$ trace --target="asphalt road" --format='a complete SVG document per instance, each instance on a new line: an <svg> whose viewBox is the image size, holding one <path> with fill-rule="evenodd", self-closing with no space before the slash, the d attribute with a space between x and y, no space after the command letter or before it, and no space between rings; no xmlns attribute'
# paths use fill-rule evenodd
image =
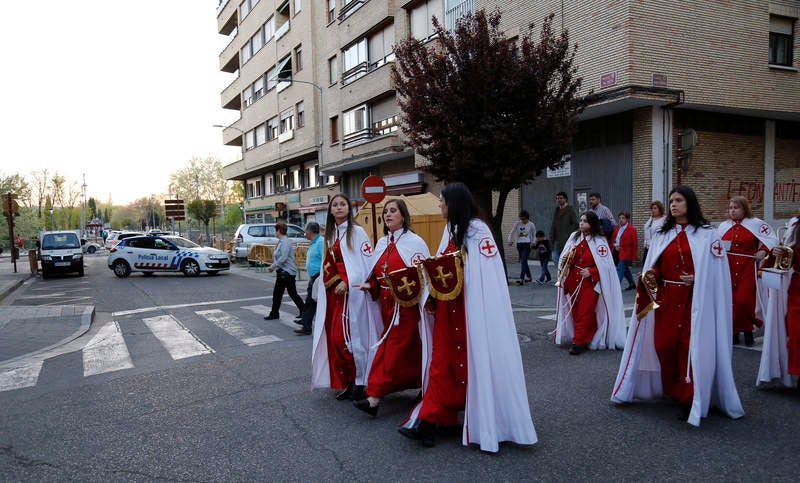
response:
<svg viewBox="0 0 800 483"><path fill-rule="evenodd" d="M386 398L377 419L371 419L345 402L336 401L330 391L309 391L310 337L294 336L291 320L297 311L286 298L281 321L262 320L271 292L269 277L246 270L189 279L181 275L133 276L118 280L105 266L105 257L88 257L87 276L33 281L16 294L14 304L88 303L97 306L92 330L45 360L35 386L0 393L0 480L169 481L267 480L272 481L373 481L438 480L442 481L599 480L795 480L800 466L800 393L793 390L758 390L754 387L760 352L735 348L733 370L747 416L735 422L713 411L698 429L676 419L680 408L666 401L617 407L608 402L621 353L605 351L569 356L566 349L554 346L547 334L553 327L551 307L519 303L515 311L531 408L540 443L529 449L505 444L497 455L462 446L459 427L440 434L435 449L421 448L395 431L411 406L414 390ZM526 286L510 290L553 290Z"/></svg>

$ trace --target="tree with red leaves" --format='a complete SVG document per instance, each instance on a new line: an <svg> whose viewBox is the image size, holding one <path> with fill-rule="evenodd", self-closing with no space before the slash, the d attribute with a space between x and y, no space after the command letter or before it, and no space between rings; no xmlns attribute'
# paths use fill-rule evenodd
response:
<svg viewBox="0 0 800 483"><path fill-rule="evenodd" d="M555 34L552 27L553 15L545 17L538 43L532 39L533 26L517 43L507 38L499 29L501 14L496 11L488 15L482 10L459 19L453 31L448 31L433 17L437 39L430 46L410 37L395 47L396 60L392 73L402 113L402 128L410 146L430 162L423 168L443 182L462 181L470 188L496 239L502 240L501 225L505 204L510 191L533 180L547 167L560 167L564 155L570 152L578 116L584 103L576 96L582 81L573 62L577 46L570 46L568 33ZM493 210L493 193L497 193L497 207Z"/></svg>

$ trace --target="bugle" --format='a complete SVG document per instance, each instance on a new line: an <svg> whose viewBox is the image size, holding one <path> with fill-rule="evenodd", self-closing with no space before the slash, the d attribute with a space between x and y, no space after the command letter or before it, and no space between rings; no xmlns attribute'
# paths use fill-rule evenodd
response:
<svg viewBox="0 0 800 483"><path fill-rule="evenodd" d="M783 251L782 255L776 256L773 264L773 268L779 270L788 270L792 267L793 255L793 249L784 245L783 241L782 230L784 233L789 230L787 226L781 226L775 231L779 241L779 247L781 247Z"/></svg>

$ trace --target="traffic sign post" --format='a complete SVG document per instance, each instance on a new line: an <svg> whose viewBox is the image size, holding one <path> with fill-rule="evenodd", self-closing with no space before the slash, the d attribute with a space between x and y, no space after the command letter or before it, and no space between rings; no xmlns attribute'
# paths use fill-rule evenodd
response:
<svg viewBox="0 0 800 483"><path fill-rule="evenodd" d="M362 183L362 188L361 186L362 195L367 202L371 203L373 241L377 243L378 235L377 237L376 204L382 202L386 195L386 184L382 178L374 175L369 175Z"/></svg>
<svg viewBox="0 0 800 483"><path fill-rule="evenodd" d="M9 192L3 196L3 214L6 216L9 230L9 238L11 246L11 259L14 266L14 273L17 273L17 266L16 261L18 257L18 247L16 246L14 232L14 216L18 214L19 208L15 194Z"/></svg>
<svg viewBox="0 0 800 483"><path fill-rule="evenodd" d="M165 216L173 220L179 220L177 221L185 220L185 211L184 200L178 199L174 200L164 200L165 206Z"/></svg>

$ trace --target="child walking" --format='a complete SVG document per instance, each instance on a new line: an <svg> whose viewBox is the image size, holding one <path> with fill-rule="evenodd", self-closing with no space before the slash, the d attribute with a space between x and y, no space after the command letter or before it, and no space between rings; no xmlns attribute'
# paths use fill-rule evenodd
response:
<svg viewBox="0 0 800 483"><path fill-rule="evenodd" d="M536 239L536 242L534 247L537 253L541 267L541 273L538 279L538 284L544 284L551 281L551 276L549 272L548 267L552 254L552 250L550 242L545 236L544 232L542 230L538 230L535 235Z"/></svg>

